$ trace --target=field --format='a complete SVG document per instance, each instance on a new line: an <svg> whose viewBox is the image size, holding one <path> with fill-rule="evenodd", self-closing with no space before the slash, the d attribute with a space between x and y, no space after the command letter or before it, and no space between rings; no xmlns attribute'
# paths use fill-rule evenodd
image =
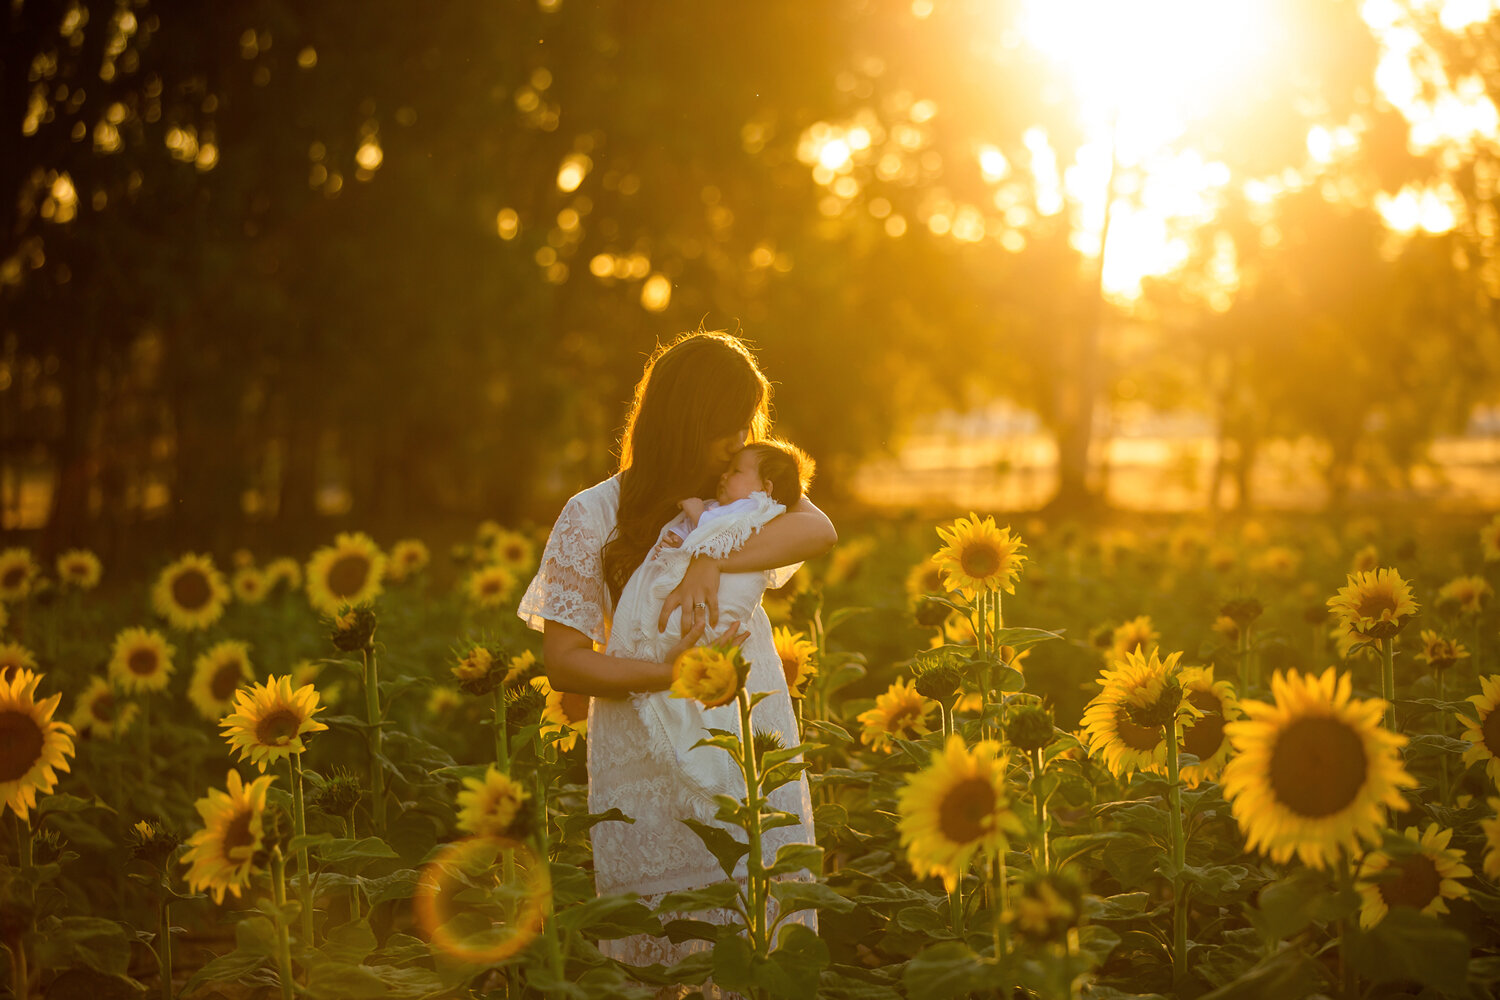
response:
<svg viewBox="0 0 1500 1000"><path fill-rule="evenodd" d="M4 825L3 897L6 979L16 996L351 997L647 996L714 983L748 995L855 997L994 995L1117 997L1488 996L1500 978L1500 856L1493 574L1498 528L1479 519L1293 517L1219 525L1141 518L1106 527L974 519L869 523L766 600L803 724L801 748L713 739L747 774L745 800L727 801L700 835L728 871L748 863L750 878L675 897L655 915L633 897L594 894L589 829L625 817L586 813L582 700L550 691L536 661L541 643L513 614L546 537L487 524L451 552L351 533L309 556L174 554L152 566L104 566L79 549L44 567L24 548L0 554ZM775 825L763 794L807 771L820 844L764 859L726 831ZM703 947L673 967L626 968L601 956L599 942L649 930ZM699 698L736 698L753 729L753 698L735 689L732 650L703 654ZM743 926L722 933L681 913L738 907ZM818 933L776 913L816 908ZM813 881L776 878L806 868Z"/></svg>

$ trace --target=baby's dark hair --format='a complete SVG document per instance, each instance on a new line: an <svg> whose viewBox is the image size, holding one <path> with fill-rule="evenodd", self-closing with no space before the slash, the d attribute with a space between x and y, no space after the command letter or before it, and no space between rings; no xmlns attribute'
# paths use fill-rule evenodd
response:
<svg viewBox="0 0 1500 1000"><path fill-rule="evenodd" d="M746 449L756 457L759 477L771 483L770 497L789 509L799 502L812 480L815 470L815 462L806 452L789 442L778 439L768 439L747 445Z"/></svg>

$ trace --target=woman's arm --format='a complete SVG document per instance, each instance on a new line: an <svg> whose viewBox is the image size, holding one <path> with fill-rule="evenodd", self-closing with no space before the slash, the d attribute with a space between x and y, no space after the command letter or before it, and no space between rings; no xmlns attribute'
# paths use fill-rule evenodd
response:
<svg viewBox="0 0 1500 1000"><path fill-rule="evenodd" d="M697 644L704 632L704 624L695 625L668 651L665 663L614 656L596 651L589 636L567 625L547 620L543 636L543 658L549 684L557 691L607 698L622 698L634 693L666 690L671 685L673 664L681 653ZM732 642L738 644L748 639L748 633L739 632Z"/></svg>
<svg viewBox="0 0 1500 1000"><path fill-rule="evenodd" d="M739 549L720 559L698 556L691 561L682 581L665 599L659 621L659 631L665 631L670 614L678 607L685 609L682 619L685 628L696 627L699 615L686 612L700 603L707 605L706 623L711 626L717 625L719 575L724 572L754 572L774 569L816 557L828 551L837 541L836 529L825 514L804 497L793 508L769 521Z"/></svg>

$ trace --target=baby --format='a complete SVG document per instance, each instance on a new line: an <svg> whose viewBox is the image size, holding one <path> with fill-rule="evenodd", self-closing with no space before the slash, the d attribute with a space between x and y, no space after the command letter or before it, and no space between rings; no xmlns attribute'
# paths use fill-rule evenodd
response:
<svg viewBox="0 0 1500 1000"><path fill-rule="evenodd" d="M663 528L657 546L625 586L615 609L613 628L633 649L663 657L681 634L681 610L674 610L664 632L657 625L665 597L679 583L694 555L722 558L743 546L764 525L800 500L814 468L813 460L793 445L780 441L752 443L737 453L721 476L715 500L688 498L681 502L683 513ZM650 738L653 753L672 758L686 779L701 820L710 822L716 811L713 794L743 794L743 782L728 756L715 748L696 746L709 728L737 731L740 725L734 704L706 710L697 702L673 697L669 692L640 693L631 697ZM723 573L719 582L719 634L705 634L705 643L724 638L759 613L762 595L775 574L771 571ZM747 687L757 691L773 691L784 679L774 648L756 648L753 639L744 651L752 666Z"/></svg>
<svg viewBox="0 0 1500 1000"><path fill-rule="evenodd" d="M749 513L757 506L751 496L757 492L763 493L785 508L790 508L800 500L814 467L813 460L800 449L786 441L751 443L736 454L719 480L717 494L714 500L691 497L680 501L681 514L666 526L661 537L666 544L675 546L700 526L718 517Z"/></svg>

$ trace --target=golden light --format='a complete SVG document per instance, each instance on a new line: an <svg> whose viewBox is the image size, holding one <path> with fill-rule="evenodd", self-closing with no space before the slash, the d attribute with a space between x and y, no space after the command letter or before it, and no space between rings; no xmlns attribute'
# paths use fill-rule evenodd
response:
<svg viewBox="0 0 1500 1000"><path fill-rule="evenodd" d="M513 208L502 208L497 214L496 219L497 236L506 241L513 239L519 232L520 222L518 214Z"/></svg>
<svg viewBox="0 0 1500 1000"><path fill-rule="evenodd" d="M565 193L571 193L577 190L593 165L590 158L582 154L574 153L564 158L558 172L556 183L559 190Z"/></svg>
<svg viewBox="0 0 1500 1000"><path fill-rule="evenodd" d="M672 291L671 281L663 275L658 273L650 276L643 285L640 300L643 308L651 312L662 312L667 308L670 302Z"/></svg>

